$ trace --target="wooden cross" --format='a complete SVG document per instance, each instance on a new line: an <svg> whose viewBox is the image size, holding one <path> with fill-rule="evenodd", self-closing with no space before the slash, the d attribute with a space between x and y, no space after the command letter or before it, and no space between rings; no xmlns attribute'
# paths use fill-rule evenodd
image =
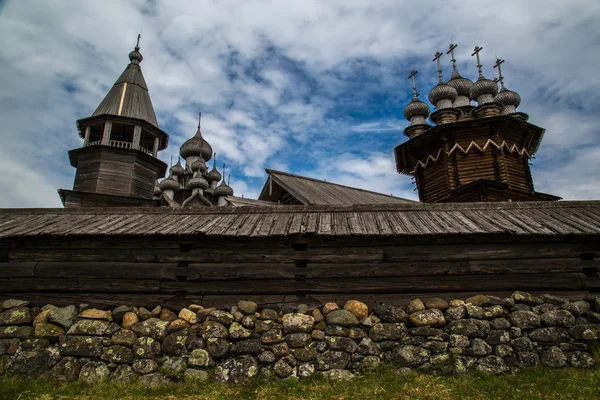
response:
<svg viewBox="0 0 600 400"><path fill-rule="evenodd" d="M477 65L478 71L480 76L482 76L482 66L480 62L480 58L479 53L483 48L478 46L475 46L474 51L471 56L476 56L477 61Z"/></svg>
<svg viewBox="0 0 600 400"><path fill-rule="evenodd" d="M438 71L439 80L440 82L443 81L442 75L442 71L440 62L440 58L444 54L438 51L437 51L433 60L431 61L437 61Z"/></svg>
<svg viewBox="0 0 600 400"><path fill-rule="evenodd" d="M453 68L453 70L456 70L456 61L454 53L454 51L457 46L458 45L454 44L451 43L449 47L449 50L445 53L447 54L451 54L452 59L451 60Z"/></svg>
<svg viewBox="0 0 600 400"><path fill-rule="evenodd" d="M419 95L416 88L415 75L419 72L415 70L412 70L408 78L411 79L412 79L412 88L414 96L414 97L418 97Z"/></svg>
<svg viewBox="0 0 600 400"><path fill-rule="evenodd" d="M501 70L501 64L505 62L505 60L502 60L498 58L496 58L496 62L493 67L496 68L498 68L499 77L498 77L497 81L499 81L501 85L501 87L504 87L503 80L503 76Z"/></svg>

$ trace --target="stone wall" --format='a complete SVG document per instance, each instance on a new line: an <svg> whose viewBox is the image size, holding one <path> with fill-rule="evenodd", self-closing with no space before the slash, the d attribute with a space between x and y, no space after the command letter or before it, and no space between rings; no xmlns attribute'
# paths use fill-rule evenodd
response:
<svg viewBox="0 0 600 400"><path fill-rule="evenodd" d="M591 295L581 301L568 301L552 295L538 297L516 291L509 299L481 295L448 303L442 299L412 300L406 308L377 303L371 308L358 301L349 301L342 305L333 303L311 310L305 305L283 310L259 309L254 302L242 301L230 310L205 309L195 304L176 312L159 306L153 309L120 306L112 310L91 309L85 305L60 307L46 305L40 308L20 300L4 300L0 309L0 374L11 373L35 377L45 374L60 381L82 380L92 382L108 379L119 383L137 379L148 385L190 380L243 383L255 376L285 378L293 376L304 377L314 373L322 373L331 378L350 378L362 372L375 369L383 362L394 363L404 370L413 369L438 374L454 374L477 370L492 373L500 373L540 364L555 368L569 367L590 368L595 366L591 348L600 335L600 297Z"/></svg>

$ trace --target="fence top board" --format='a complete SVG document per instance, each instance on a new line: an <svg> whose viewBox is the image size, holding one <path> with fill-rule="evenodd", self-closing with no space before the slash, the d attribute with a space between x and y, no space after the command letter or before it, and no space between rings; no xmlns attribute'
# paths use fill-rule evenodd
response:
<svg viewBox="0 0 600 400"><path fill-rule="evenodd" d="M501 234L554 236L571 235L595 236L600 234L600 201L562 201L557 202L449 203L416 203L340 206L285 206L215 207L198 209L143 208L24 209L0 209L0 238L11 238L37 236L139 236L162 235L198 235L232 237L265 237L303 234L322 236L427 236Z"/></svg>

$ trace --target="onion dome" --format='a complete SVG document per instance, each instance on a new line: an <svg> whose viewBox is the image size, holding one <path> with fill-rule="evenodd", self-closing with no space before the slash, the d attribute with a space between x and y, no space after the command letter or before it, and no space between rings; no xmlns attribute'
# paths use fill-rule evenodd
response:
<svg viewBox="0 0 600 400"><path fill-rule="evenodd" d="M426 124L426 119L430 113L430 109L428 105L415 96L409 104L405 107L404 112L404 117L412 123L409 125Z"/></svg>
<svg viewBox="0 0 600 400"><path fill-rule="evenodd" d="M452 74L451 79L447 83L448 85L453 87L457 92L458 96L456 100L454 101L453 106L456 107L470 106L470 89L474 83L470 79L462 77L459 72L455 69Z"/></svg>
<svg viewBox="0 0 600 400"><path fill-rule="evenodd" d="M174 176L183 176L185 173L185 171L181 164L180 160L178 160L177 164L173 165L170 169L170 174Z"/></svg>
<svg viewBox="0 0 600 400"><path fill-rule="evenodd" d="M200 158L192 163L191 166L191 170L195 172L195 171L199 171L202 173L206 172L208 169L205 162L203 158Z"/></svg>
<svg viewBox="0 0 600 400"><path fill-rule="evenodd" d="M436 86L431 90L428 96L430 102L438 109L453 108L453 102L457 99L458 95L457 90L453 87L440 80Z"/></svg>
<svg viewBox="0 0 600 400"><path fill-rule="evenodd" d="M470 89L470 100L477 101L478 105L494 102L494 97L498 94L498 90L497 83L493 80L488 79L481 75L480 75L476 82L474 82Z"/></svg>
<svg viewBox="0 0 600 400"><path fill-rule="evenodd" d="M516 108L520 105L521 99L519 94L513 91L509 90L504 87L502 87L498 94L494 97L494 101L504 106L502 113L504 115L508 114L512 114L516 112Z"/></svg>
<svg viewBox="0 0 600 400"><path fill-rule="evenodd" d="M169 177L161 181L159 186L160 190L164 192L168 190L177 191L180 189L180 184L176 181L174 179L170 174Z"/></svg>
<svg viewBox="0 0 600 400"><path fill-rule="evenodd" d="M191 138L185 142L183 144L180 149L180 155L185 159L191 156L198 156L203 158L208 161L212 155L212 148L208 142L203 139L201 132L200 121L200 116L197 131L195 135Z"/></svg>
<svg viewBox="0 0 600 400"><path fill-rule="evenodd" d="M221 180L222 176L218 171L216 168L216 153L213 155L215 156L213 164L213 167L210 172L208 172L207 176L210 181L215 181L217 182Z"/></svg>
<svg viewBox="0 0 600 400"><path fill-rule="evenodd" d="M210 186L208 182L205 178L200 175L198 175L189 180L185 188L190 190L197 189L206 189Z"/></svg>
<svg viewBox="0 0 600 400"><path fill-rule="evenodd" d="M233 189L225 183L225 179L223 179L220 185L215 188L214 193L215 196L220 197L228 196L232 196L234 193Z"/></svg>

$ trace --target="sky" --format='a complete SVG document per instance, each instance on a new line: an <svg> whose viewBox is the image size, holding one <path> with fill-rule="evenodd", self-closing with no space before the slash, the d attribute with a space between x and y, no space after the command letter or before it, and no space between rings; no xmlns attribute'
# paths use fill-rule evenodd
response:
<svg viewBox="0 0 600 400"><path fill-rule="evenodd" d="M571 199L600 199L600 15L600 3L596 0L413 1L391 0L112 0L92 1L0 0L0 194L0 207L62 207L56 189L72 189L75 169L69 165L67 151L82 146L75 121L90 116L128 63L128 56L141 30L142 68L161 129L170 134L169 147L159 155L167 163L178 156L179 146L196 132L198 110L202 112L202 133L217 153L218 164L226 163L236 195L257 198L266 178L265 167L417 200L411 177L396 173L392 148L405 141L403 109L412 97L409 71L418 69L417 84L423 102L437 81L436 65L431 61L436 51L444 52L452 41L458 45L456 53L460 74L475 80L477 76L476 61L470 54L476 45L482 46L483 75L491 79L496 56L506 60L502 70L507 87L522 95L520 110L530 115L530 122L547 130L532 165L535 190ZM445 78L451 75L450 56L441 58Z"/></svg>

